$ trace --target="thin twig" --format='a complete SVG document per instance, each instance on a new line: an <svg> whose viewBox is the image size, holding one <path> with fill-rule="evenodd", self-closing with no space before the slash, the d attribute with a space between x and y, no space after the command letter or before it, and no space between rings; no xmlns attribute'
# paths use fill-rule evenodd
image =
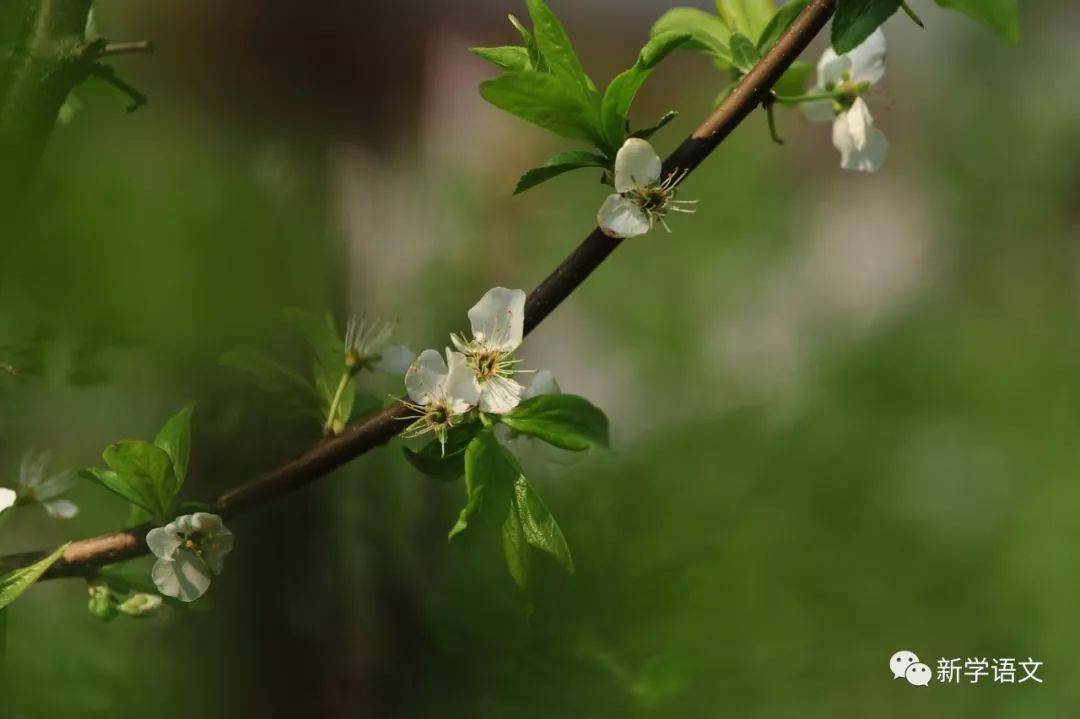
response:
<svg viewBox="0 0 1080 719"><path fill-rule="evenodd" d="M112 56L128 54L152 54L155 50L155 46L153 41L138 41L134 42L110 43L105 46L98 57Z"/></svg>
<svg viewBox="0 0 1080 719"><path fill-rule="evenodd" d="M836 0L812 0L788 30L705 121L664 163L664 176L675 173L681 177L694 170L740 122L766 99L775 82L820 31L834 11ZM303 455L268 473L237 487L221 496L216 503L216 510L225 517L234 516L308 485L351 460L387 442L405 428L404 422L409 410L399 402L359 423L347 426L340 435L323 439ZM622 241L605 236L597 227L528 297L525 308L525 333L530 332L573 292ZM64 555L45 575L44 579L90 575L100 566L146 554L145 536L150 526L106 534L71 543ZM44 556L45 551L0 557L0 572L23 566Z"/></svg>
<svg viewBox="0 0 1080 719"><path fill-rule="evenodd" d="M88 68L89 74L102 80L123 92L132 100L127 109L129 113L134 112L149 102L148 98L141 92L120 78L112 67L99 63L91 63Z"/></svg>

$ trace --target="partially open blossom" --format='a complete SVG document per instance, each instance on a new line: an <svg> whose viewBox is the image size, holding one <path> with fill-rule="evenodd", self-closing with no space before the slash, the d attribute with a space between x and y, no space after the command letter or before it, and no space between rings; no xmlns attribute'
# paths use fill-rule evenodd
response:
<svg viewBox="0 0 1080 719"><path fill-rule="evenodd" d="M676 200L677 186L687 172L679 174L672 173L662 180L662 161L647 140L629 137L617 153L614 168L614 184L616 192L608 197L600 208L597 218L600 228L607 236L615 238L627 238L646 234L658 223L670 232L665 217L671 212L693 213L693 209L686 207L696 202Z"/></svg>
<svg viewBox="0 0 1080 719"><path fill-rule="evenodd" d="M416 355L404 345L391 345L389 342L395 328L395 323L378 320L370 320L360 317L352 317L348 323L345 336L345 363L348 368L356 370L367 369L393 374L400 374L406 371Z"/></svg>
<svg viewBox="0 0 1080 719"><path fill-rule="evenodd" d="M525 388L522 397L523 400L542 395L561 394L561 389L552 372L548 370L541 370L535 374L532 381L529 386Z"/></svg>
<svg viewBox="0 0 1080 719"><path fill-rule="evenodd" d="M885 75L885 36L878 28L860 45L844 55L837 55L830 46L823 54L817 67L817 84L811 92L832 94L833 98L812 101L803 105L804 114L812 121L833 123L832 134L833 144L841 154L842 169L872 172L881 168L887 155L888 143L883 133L874 126L872 117L863 96Z"/></svg>
<svg viewBox="0 0 1080 719"><path fill-rule="evenodd" d="M152 571L153 581L162 594L187 602L193 601L203 595L209 587L212 576L222 573L225 558L233 548L234 536L224 525L220 516L201 512L178 517L163 527L152 529L146 537L147 545L157 559Z"/></svg>
<svg viewBox="0 0 1080 719"><path fill-rule="evenodd" d="M51 455L47 452L36 453L28 452L23 455L16 487L17 503L21 505L39 504L52 518L69 519L77 515L78 508L72 501L56 498L71 488L77 481L77 476L71 472L63 472L46 476L46 469Z"/></svg>
<svg viewBox="0 0 1080 719"><path fill-rule="evenodd" d="M404 433L405 437L418 437L432 432L445 447L447 432L468 412L475 406L479 398L479 391L464 355L447 348L445 361L440 353L432 349L425 350L413 361L405 375L405 386L411 401L404 403L417 413Z"/></svg>
<svg viewBox="0 0 1080 719"><path fill-rule="evenodd" d="M524 331L524 307L526 296L524 291L497 287L488 291L468 312L472 333L472 339L466 339L459 335L451 335L454 345L465 357L467 366L472 370L479 396L478 405L482 412L505 414L519 404L523 388L513 377L518 372L513 354L522 342Z"/></svg>

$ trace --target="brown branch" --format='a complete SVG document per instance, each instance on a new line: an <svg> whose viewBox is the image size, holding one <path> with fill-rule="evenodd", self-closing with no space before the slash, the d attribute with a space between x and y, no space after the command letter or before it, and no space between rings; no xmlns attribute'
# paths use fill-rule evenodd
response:
<svg viewBox="0 0 1080 719"><path fill-rule="evenodd" d="M731 94L665 162L665 174L690 172L699 165L742 120L767 98L772 86L823 27L833 12L836 0L813 0L787 31L750 72L745 75ZM347 427L342 434L322 441L300 457L221 496L215 504L223 516L230 517L258 506L305 486L351 460L387 442L403 430L407 409L398 403L359 423ZM579 286L620 243L596 229L527 298L525 309L525 332L530 332ZM44 577L84 576L92 573L96 567L145 554L147 526L73 542ZM0 572L24 565L43 556L44 551L0 557Z"/></svg>

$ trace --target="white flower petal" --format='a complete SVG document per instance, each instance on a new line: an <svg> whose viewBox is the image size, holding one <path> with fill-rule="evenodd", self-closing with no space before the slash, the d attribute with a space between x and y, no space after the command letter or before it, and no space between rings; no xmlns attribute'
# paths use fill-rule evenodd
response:
<svg viewBox="0 0 1080 719"><path fill-rule="evenodd" d="M205 535L213 536L221 532L224 528L223 522L220 516L205 512L198 512L184 516L189 520L194 531L199 532Z"/></svg>
<svg viewBox="0 0 1080 719"><path fill-rule="evenodd" d="M839 83L842 79L844 72L849 71L851 66L851 59L846 55L838 56L832 48L828 47L823 53L817 66L818 80L818 90L824 90L827 85Z"/></svg>
<svg viewBox="0 0 1080 719"><path fill-rule="evenodd" d="M642 209L628 199L618 194L611 194L605 201L598 212L597 219L599 226L605 235L609 237L623 239L642 235L648 233L651 229L648 217Z"/></svg>
<svg viewBox="0 0 1080 719"><path fill-rule="evenodd" d="M817 100L804 103L801 106L801 110L806 119L812 122L832 122L836 116L834 109L834 102L831 100Z"/></svg>
<svg viewBox="0 0 1080 719"><path fill-rule="evenodd" d="M76 473L72 471L58 473L51 476L40 483L35 492L35 496L39 501L51 499L72 488L77 482L78 478Z"/></svg>
<svg viewBox="0 0 1080 719"><path fill-rule="evenodd" d="M152 579L158 589L163 595L171 597L178 597L180 593L180 588L173 561L164 559L159 559L155 562L152 572Z"/></svg>
<svg viewBox="0 0 1080 719"><path fill-rule="evenodd" d="M164 527L154 528L147 534L146 541L149 548L154 555L164 560L170 560L181 545L182 541L176 529L174 524L170 523Z"/></svg>
<svg viewBox="0 0 1080 719"><path fill-rule="evenodd" d="M522 396L523 400L542 395L553 394L561 394L561 389L552 372L548 370L542 370L535 374L531 383L525 390Z"/></svg>
<svg viewBox="0 0 1080 719"><path fill-rule="evenodd" d="M70 501L63 499L49 501L43 502L42 505L47 514L51 517L57 519L70 519L76 516L79 510L77 505Z"/></svg>
<svg viewBox="0 0 1080 719"><path fill-rule="evenodd" d="M222 573L225 558L232 550L234 543L234 536L232 532L222 525L220 531L202 541L201 546L204 560L211 571L216 575Z"/></svg>
<svg viewBox="0 0 1080 719"><path fill-rule="evenodd" d="M447 357L448 371L444 381L440 388L442 399L446 401L452 414L462 414L468 411L479 402L480 390L473 371L468 365L464 354L447 350Z"/></svg>
<svg viewBox="0 0 1080 719"><path fill-rule="evenodd" d="M616 192L622 194L630 191L638 187L646 187L654 184L660 179L662 172L662 161L653 148L646 140L638 138L629 138L623 145L617 153L614 167L614 179Z"/></svg>
<svg viewBox="0 0 1080 719"><path fill-rule="evenodd" d="M469 310L468 314L474 338L485 346L500 349L506 352L512 352L521 344L523 337L524 307L526 296L524 291L497 287L490 290Z"/></svg>
<svg viewBox="0 0 1080 719"><path fill-rule="evenodd" d="M380 372L391 374L402 374L406 372L416 355L412 350L407 347L400 345L394 345L385 348L382 352L379 360L374 369Z"/></svg>
<svg viewBox="0 0 1080 719"><path fill-rule="evenodd" d="M862 98L856 98L850 109L842 116L847 125L846 132L850 137L856 149L861 150L865 147L869 130L873 125L873 119L865 102Z"/></svg>
<svg viewBox="0 0 1080 719"><path fill-rule="evenodd" d="M448 372L448 368L441 354L437 350L429 349L423 352L411 363L405 375L405 384L407 392L412 401L418 404L427 404L433 394L443 383Z"/></svg>
<svg viewBox="0 0 1080 719"><path fill-rule="evenodd" d="M885 37L880 27L872 33L862 43L847 54L850 61L850 71L852 82L867 82L873 85L879 82L885 74L885 66L886 44Z"/></svg>
<svg viewBox="0 0 1080 719"><path fill-rule="evenodd" d="M188 550L182 549L176 552L174 560L157 560L152 571L152 578L161 593L186 602L194 601L203 595L209 587L211 582L210 570L198 556Z"/></svg>
<svg viewBox="0 0 1080 719"><path fill-rule="evenodd" d="M0 513L15 505L17 497L16 491L6 488L0 488Z"/></svg>
<svg viewBox="0 0 1080 719"><path fill-rule="evenodd" d="M842 169L867 172L877 172L883 165L887 156L888 144L886 137L879 129L871 127L868 132L866 142L863 148L857 149L852 149L846 153L842 152L842 158L841 165Z"/></svg>
<svg viewBox="0 0 1080 719"><path fill-rule="evenodd" d="M479 408L484 412L495 414L504 414L512 410L520 403L523 387L514 380L503 377L493 377L480 385Z"/></svg>

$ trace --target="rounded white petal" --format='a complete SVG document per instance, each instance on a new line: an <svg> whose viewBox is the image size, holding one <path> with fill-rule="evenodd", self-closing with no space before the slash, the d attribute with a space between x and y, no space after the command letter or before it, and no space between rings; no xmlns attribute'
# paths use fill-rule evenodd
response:
<svg viewBox="0 0 1080 719"><path fill-rule="evenodd" d="M390 374L401 374L405 373L416 356L414 352L407 347L400 345L395 345L385 348L381 354L380 359L374 368L378 371Z"/></svg>
<svg viewBox="0 0 1080 719"><path fill-rule="evenodd" d="M213 536L224 530L224 526L221 517L215 514L204 512L197 512L187 516L194 531L199 532L205 535Z"/></svg>
<svg viewBox="0 0 1080 719"><path fill-rule="evenodd" d="M161 593L186 602L194 601L203 595L209 587L211 582L210 570L198 556L187 550L178 550L174 560L157 560L152 571L152 578Z"/></svg>
<svg viewBox="0 0 1080 719"><path fill-rule="evenodd" d="M800 108L804 116L811 122L832 122L836 116L834 108L834 102L831 100L817 100L803 103Z"/></svg>
<svg viewBox="0 0 1080 719"><path fill-rule="evenodd" d="M469 310L468 314L474 338L483 345L511 352L519 346L523 338L524 306L526 298L525 291L497 287L490 290Z"/></svg>
<svg viewBox="0 0 1080 719"><path fill-rule="evenodd" d="M448 404L452 414L462 414L466 412L478 403L480 395L480 389L475 377L474 371L468 365L464 354L447 350L447 362L449 367L445 380L440 387L441 397Z"/></svg>
<svg viewBox="0 0 1080 719"><path fill-rule="evenodd" d="M176 598L180 593L179 581L176 575L175 564L172 560L159 559L155 562L152 572L152 579L158 589L163 595Z"/></svg>
<svg viewBox="0 0 1080 719"><path fill-rule="evenodd" d="M43 508L50 517L57 519L70 519L76 516L79 510L77 505L70 501L62 499L43 502L42 504Z"/></svg>
<svg viewBox="0 0 1080 719"><path fill-rule="evenodd" d="M628 199L618 194L611 194L605 201L598 212L597 221L603 233L609 237L621 239L638 236L648 233L651 229L648 217L642 209Z"/></svg>
<svg viewBox="0 0 1080 719"><path fill-rule="evenodd" d="M542 395L551 394L561 394L561 389L552 372L548 370L542 370L535 374L531 383L525 390L522 396L522 400Z"/></svg>
<svg viewBox="0 0 1080 719"><path fill-rule="evenodd" d="M523 387L515 381L504 377L493 377L480 385L479 408L484 412L495 414L504 414L512 410L520 403Z"/></svg>
<svg viewBox="0 0 1080 719"><path fill-rule="evenodd" d="M0 488L0 512L10 508L15 504L17 497L16 491L6 488Z"/></svg>
<svg viewBox="0 0 1080 719"><path fill-rule="evenodd" d="M845 72L850 70L852 60L846 55L838 56L830 46L823 53L817 66L818 80L818 88L822 90L829 84L835 84L841 81Z"/></svg>
<svg viewBox="0 0 1080 719"><path fill-rule="evenodd" d="M885 37L880 27L872 33L862 43L847 54L850 61L850 69L851 79L855 82L867 82L871 84L876 84L882 79L885 73L885 66L886 44Z"/></svg>
<svg viewBox="0 0 1080 719"><path fill-rule="evenodd" d="M204 559L208 567L215 575L220 574L223 570L225 557L232 551L234 543L234 534L223 525L219 532L214 535L203 540L201 544Z"/></svg>
<svg viewBox="0 0 1080 719"><path fill-rule="evenodd" d="M655 184L660 178L662 173L662 161L653 148L646 140L639 138L628 138L617 153L614 168L614 179L616 192L622 194L630 191L637 187L644 187Z"/></svg>
<svg viewBox="0 0 1080 719"><path fill-rule="evenodd" d="M77 482L78 478L75 472L70 471L68 472L62 472L51 476L40 483L36 489L35 496L39 501L51 499L72 488Z"/></svg>
<svg viewBox="0 0 1080 719"><path fill-rule="evenodd" d="M888 144L886 137L879 129L871 127L868 132L864 147L860 149L853 149L846 153L842 152L841 165L842 169L867 172L877 172L883 165L887 156Z"/></svg>
<svg viewBox="0 0 1080 719"><path fill-rule="evenodd" d="M405 374L405 384L407 392L412 401L418 404L427 404L433 394L443 383L448 372L448 368L441 354L437 350L429 349L421 353L411 364Z"/></svg>
<svg viewBox="0 0 1080 719"><path fill-rule="evenodd" d="M156 556L164 560L170 560L181 545L182 541L174 525L171 523L164 527L154 528L147 534L146 541L151 552Z"/></svg>

